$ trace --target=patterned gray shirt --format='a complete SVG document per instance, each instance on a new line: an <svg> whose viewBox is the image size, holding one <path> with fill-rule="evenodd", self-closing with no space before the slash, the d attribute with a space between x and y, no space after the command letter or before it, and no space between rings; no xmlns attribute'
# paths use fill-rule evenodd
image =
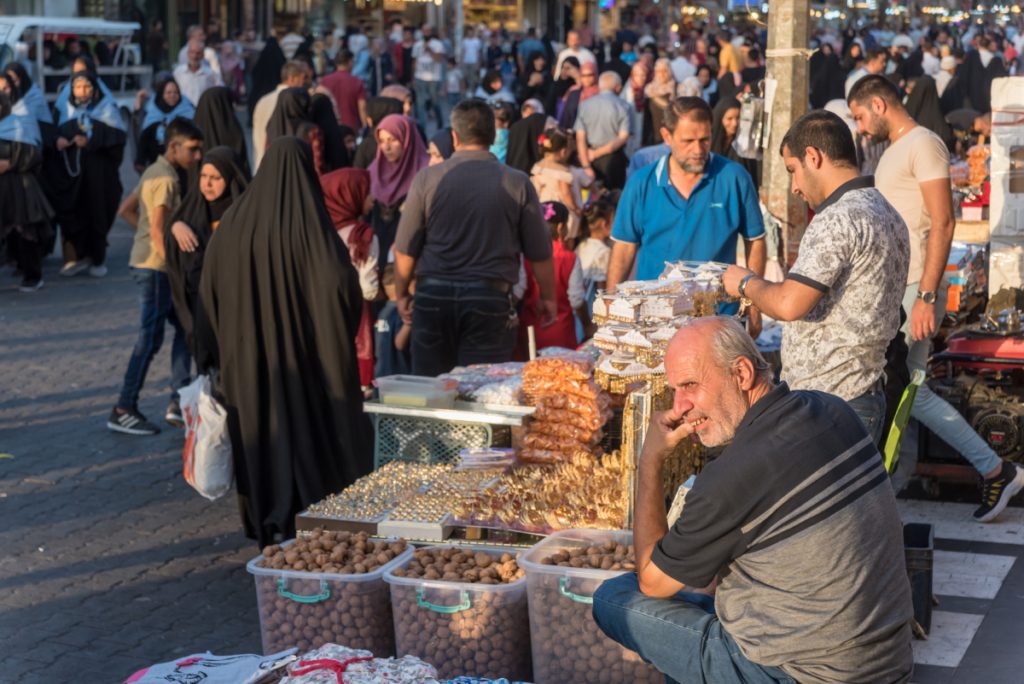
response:
<svg viewBox="0 0 1024 684"><path fill-rule="evenodd" d="M849 401L869 391L883 373L886 349L897 332L910 257L909 234L903 219L874 187L871 177L862 177L850 181L839 188L820 206L800 243L799 255L788 277L825 294L804 319L787 323L783 327L782 377L793 389L826 391Z"/></svg>

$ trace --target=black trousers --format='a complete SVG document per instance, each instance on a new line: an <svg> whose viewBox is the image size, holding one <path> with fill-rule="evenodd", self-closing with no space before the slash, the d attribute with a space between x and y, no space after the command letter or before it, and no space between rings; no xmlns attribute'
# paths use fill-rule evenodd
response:
<svg viewBox="0 0 1024 684"><path fill-rule="evenodd" d="M511 360L517 336L518 319L506 293L480 282L457 283L429 281L417 283L414 301L411 347L413 374L433 377L449 371L456 366L478 363L497 363Z"/></svg>
<svg viewBox="0 0 1024 684"><path fill-rule="evenodd" d="M16 230L12 230L7 237L10 252L23 276L26 281L35 281L42 278L42 263L45 247L40 241L27 239L21 235Z"/></svg>
<svg viewBox="0 0 1024 684"><path fill-rule="evenodd" d="M624 188L629 160L624 151L621 149L610 154L598 158L592 161L592 166L595 172L597 179L602 181L606 188L620 190Z"/></svg>

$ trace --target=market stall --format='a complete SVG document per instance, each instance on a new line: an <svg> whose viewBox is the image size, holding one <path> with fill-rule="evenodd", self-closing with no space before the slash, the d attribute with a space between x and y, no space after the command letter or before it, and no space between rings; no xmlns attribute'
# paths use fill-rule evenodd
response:
<svg viewBox="0 0 1024 684"><path fill-rule="evenodd" d="M672 402L665 383L664 354L675 331L693 317L716 314L727 301L721 282L724 264L682 262L669 264L659 280L621 283L614 295L599 294L593 309L598 334L582 350L544 349L531 361L460 367L438 378L394 376L377 380L379 398L364 405L376 424L375 471L297 515L298 539L268 547L247 566L256 583L264 650L268 654L290 647L316 652L293 665L336 648L363 649L380 658L403 656L431 666L439 682L465 675L539 682L588 681L659 681L662 676L631 653L607 640L590 618L590 597L603 580L635 569L631 533L637 460L651 412ZM664 475L667 491L674 491L703 465L703 448L687 444L668 461Z"/></svg>

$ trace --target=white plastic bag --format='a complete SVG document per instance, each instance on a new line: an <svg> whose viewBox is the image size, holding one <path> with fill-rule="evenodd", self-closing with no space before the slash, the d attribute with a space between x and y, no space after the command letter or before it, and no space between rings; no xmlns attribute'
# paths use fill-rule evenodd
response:
<svg viewBox="0 0 1024 684"><path fill-rule="evenodd" d="M186 430L186 437L183 452L183 467L185 480L201 495L211 501L222 496L230 490L234 478L232 456L226 411L212 396L210 378L202 374L188 386L180 390L180 399Z"/></svg>

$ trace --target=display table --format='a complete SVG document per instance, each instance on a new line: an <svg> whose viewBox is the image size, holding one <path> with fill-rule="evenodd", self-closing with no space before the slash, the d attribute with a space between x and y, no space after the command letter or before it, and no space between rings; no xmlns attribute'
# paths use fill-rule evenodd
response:
<svg viewBox="0 0 1024 684"><path fill-rule="evenodd" d="M495 446L511 446L511 428L523 426L525 417L533 413L534 408L527 406L499 406L457 401L452 409L404 406L371 401L366 401L363 409L374 420L374 469L392 460L415 461L425 463L451 463L457 461L460 450L466 448L483 448Z"/></svg>

